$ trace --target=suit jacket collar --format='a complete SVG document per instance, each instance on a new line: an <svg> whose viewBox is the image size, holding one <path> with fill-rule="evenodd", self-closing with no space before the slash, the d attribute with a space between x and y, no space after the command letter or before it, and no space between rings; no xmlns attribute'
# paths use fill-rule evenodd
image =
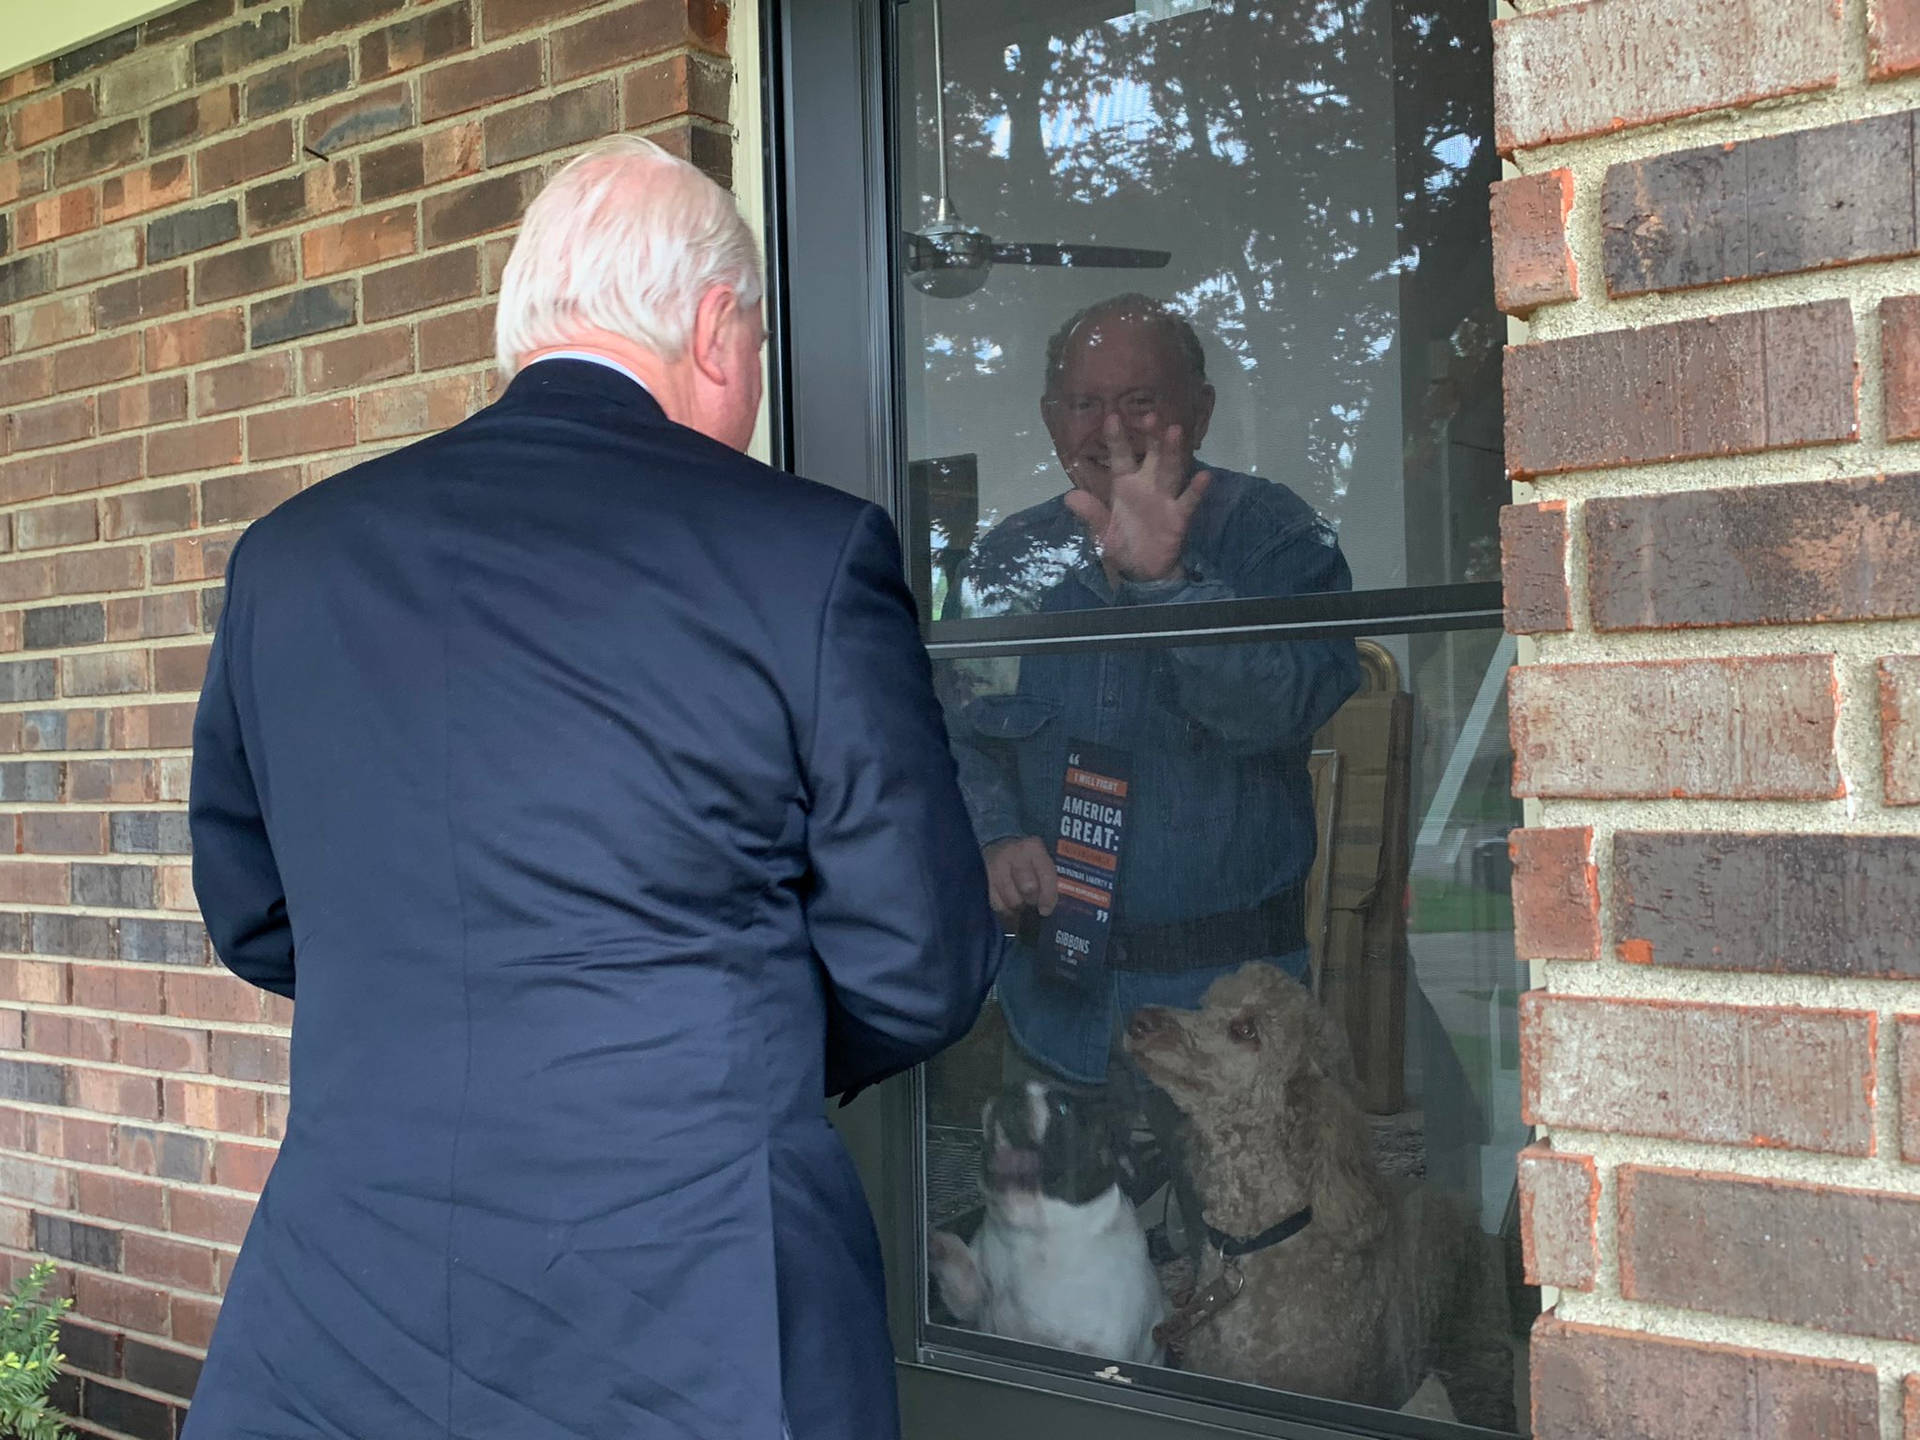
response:
<svg viewBox="0 0 1920 1440"><path fill-rule="evenodd" d="M590 361L567 358L555 358L528 365L518 372L501 397L501 404L512 407L550 408L554 403L585 400L612 404L628 417L646 424L666 424L669 420L656 398L643 386L616 369Z"/></svg>

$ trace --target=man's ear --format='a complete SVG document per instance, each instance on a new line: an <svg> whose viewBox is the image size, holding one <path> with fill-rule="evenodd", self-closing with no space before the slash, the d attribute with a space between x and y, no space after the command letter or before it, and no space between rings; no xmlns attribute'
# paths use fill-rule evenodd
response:
<svg viewBox="0 0 1920 1440"><path fill-rule="evenodd" d="M690 358L699 374L714 384L724 385L730 378L726 365L727 343L731 326L741 322L735 296L724 285L712 285L702 296L697 306L690 341Z"/></svg>
<svg viewBox="0 0 1920 1440"><path fill-rule="evenodd" d="M1212 384L1202 384L1196 392L1194 403L1194 421L1188 443L1189 448L1197 451L1204 441L1215 408L1216 392Z"/></svg>

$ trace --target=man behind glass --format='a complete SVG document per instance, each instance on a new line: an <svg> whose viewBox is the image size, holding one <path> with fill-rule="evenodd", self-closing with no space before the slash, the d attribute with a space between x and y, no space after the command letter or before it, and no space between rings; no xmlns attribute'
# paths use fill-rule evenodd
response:
<svg viewBox="0 0 1920 1440"><path fill-rule="evenodd" d="M1359 663L1351 640L1317 640L1112 649L1089 647L1022 658L1012 692L964 694L964 676L948 676L949 720L965 798L985 857L996 913L1023 937L1003 966L998 992L1015 1050L1007 1068L1143 1105L1165 1145L1175 1122L1163 1100L1133 1077L1114 1036L1141 1005L1196 1007L1213 980L1255 959L1308 978L1304 885L1316 853L1309 761L1313 735L1359 686ZM1188 322L1148 296L1120 295L1075 314L1049 342L1042 416L1071 489L1001 523L974 548L946 614L1037 614L1350 590L1351 576L1332 527L1286 486L1198 460L1215 402L1200 341ZM1130 771L1128 817L1107 956L1088 973L1065 977L1039 944L1039 918L1053 914L1061 891L1049 840L1060 828L1062 779L1069 743L1120 750Z"/></svg>

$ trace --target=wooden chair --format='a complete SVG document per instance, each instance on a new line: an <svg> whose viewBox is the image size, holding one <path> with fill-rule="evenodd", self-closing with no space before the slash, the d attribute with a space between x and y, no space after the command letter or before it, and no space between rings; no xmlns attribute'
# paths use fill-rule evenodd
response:
<svg viewBox="0 0 1920 1440"><path fill-rule="evenodd" d="M1395 1114L1404 1107L1405 1031L1408 956L1405 903L1409 864L1413 707L1392 654L1374 641L1360 641L1363 686L1319 732L1313 753L1316 811L1330 811L1308 891L1308 940L1314 948L1313 989L1346 1030L1368 1110L1378 1114Z"/></svg>

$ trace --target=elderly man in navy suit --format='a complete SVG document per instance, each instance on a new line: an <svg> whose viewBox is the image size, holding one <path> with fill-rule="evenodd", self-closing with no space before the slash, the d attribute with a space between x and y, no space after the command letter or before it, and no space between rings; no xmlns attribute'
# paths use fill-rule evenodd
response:
<svg viewBox="0 0 1920 1440"><path fill-rule="evenodd" d="M760 398L761 284L754 244L726 192L649 142L624 137L575 160L532 205L504 277L497 324L503 398L458 428L314 486L254 526L237 547L196 727L191 811L196 888L219 957L242 978L296 1001L288 1132L238 1262L187 1427L191 1440L780 1440L888 1440L898 1429L879 1255L859 1183L823 1103L924 1061L968 1029L994 976L1000 944L888 518L875 507L744 458Z"/></svg>

